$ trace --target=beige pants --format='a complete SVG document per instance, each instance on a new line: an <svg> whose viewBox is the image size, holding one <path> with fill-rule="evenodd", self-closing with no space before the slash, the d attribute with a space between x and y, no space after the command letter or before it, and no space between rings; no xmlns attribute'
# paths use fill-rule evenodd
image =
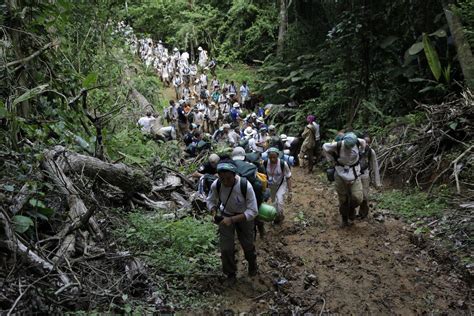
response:
<svg viewBox="0 0 474 316"><path fill-rule="evenodd" d="M362 182L360 177L350 184L346 183L336 172L335 179L335 188L338 195L339 204L343 204L347 202L349 188L351 193L351 206L353 205L354 207L358 206L362 203L363 197L363 193Z"/></svg>
<svg viewBox="0 0 474 316"><path fill-rule="evenodd" d="M339 210L342 217L343 223L347 223L348 219L353 220L355 217L355 209L363 202L362 182L360 178L357 179L351 183L344 181L336 172L335 179L335 188L338 195L339 205Z"/></svg>

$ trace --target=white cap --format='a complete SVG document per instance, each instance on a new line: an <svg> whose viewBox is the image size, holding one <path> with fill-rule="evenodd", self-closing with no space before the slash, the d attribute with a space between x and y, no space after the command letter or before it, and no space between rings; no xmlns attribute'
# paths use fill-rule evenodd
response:
<svg viewBox="0 0 474 316"><path fill-rule="evenodd" d="M220 157L216 154L211 154L209 157L209 162L214 163L218 163L220 161Z"/></svg>
<svg viewBox="0 0 474 316"><path fill-rule="evenodd" d="M162 43L162 41L160 40L157 42Z"/></svg>
<svg viewBox="0 0 474 316"><path fill-rule="evenodd" d="M258 122L263 123L264 123L264 119L261 117L260 116L257 120Z"/></svg>
<svg viewBox="0 0 474 316"><path fill-rule="evenodd" d="M256 119L257 115L256 113L252 113L251 115L254 119L255 117Z"/></svg>
<svg viewBox="0 0 474 316"><path fill-rule="evenodd" d="M240 108L240 104L237 102L236 101L233 105L233 108Z"/></svg>
<svg viewBox="0 0 474 316"><path fill-rule="evenodd" d="M198 51L202 51L203 50L201 46L199 46L198 49Z"/></svg>
<svg viewBox="0 0 474 316"><path fill-rule="evenodd" d="M178 48L174 47L173 51L178 51Z"/></svg>
<svg viewBox="0 0 474 316"><path fill-rule="evenodd" d="M247 136L251 136L255 134L256 133L254 129L253 128L249 126L250 127L248 127L244 130L244 134Z"/></svg>
<svg viewBox="0 0 474 316"><path fill-rule="evenodd" d="M288 138L286 134L282 134L281 133L280 138L283 142L286 142Z"/></svg>
<svg viewBox="0 0 474 316"><path fill-rule="evenodd" d="M221 127L223 127L223 129L230 129L231 128L230 124L225 124Z"/></svg>
<svg viewBox="0 0 474 316"><path fill-rule="evenodd" d="M270 125L268 128L268 130L275 130L276 129L274 125Z"/></svg>
<svg viewBox="0 0 474 316"><path fill-rule="evenodd" d="M235 160L241 160L241 161L245 160L245 152L244 148L240 147L237 147L233 149L232 154L232 159Z"/></svg>

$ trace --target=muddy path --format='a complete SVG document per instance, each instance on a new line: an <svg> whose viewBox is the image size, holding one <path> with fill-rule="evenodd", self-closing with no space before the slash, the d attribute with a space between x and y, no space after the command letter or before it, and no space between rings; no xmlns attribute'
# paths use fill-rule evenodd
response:
<svg viewBox="0 0 474 316"><path fill-rule="evenodd" d="M389 217L377 222L370 213L368 220L357 221L354 226L344 229L339 227L340 221L336 193L332 186L321 179L325 175L308 174L306 170L296 167L293 170L293 201L286 205L284 222L280 225L266 224L266 235L263 239L258 236L256 242L260 274L256 277L249 279L242 251L238 251L239 271L237 284L232 287L225 287L219 277L209 277L196 281L193 286L195 290L212 296L209 309L189 312L206 314L273 313L289 314L293 313L366 314L382 315L389 314L410 315L426 313L468 315L473 311L470 288L455 271L438 263L428 253L411 242L411 234L407 229L407 224ZM163 89L164 99L174 99L174 89L170 87Z"/></svg>
<svg viewBox="0 0 474 316"><path fill-rule="evenodd" d="M335 191L314 174L308 177L305 169L293 168L294 192L293 201L287 205L285 222L281 225L267 225L267 234L264 239L257 238L257 246L260 275L252 279L247 276L242 253L238 253L240 267L237 285L229 288L219 285L218 280L207 280L214 288L214 292L220 295L219 304L214 305L215 312L238 313L245 312L256 313L275 312L286 314L293 312L319 314L324 309L324 313L357 314L394 314L407 315L429 313L470 314L472 306L470 300L470 289L457 274L440 265L424 251L418 248L410 240L410 235L405 228L406 224L394 219L387 218L381 223L370 216L367 220L357 222L352 228L341 229L337 208L337 200Z"/></svg>

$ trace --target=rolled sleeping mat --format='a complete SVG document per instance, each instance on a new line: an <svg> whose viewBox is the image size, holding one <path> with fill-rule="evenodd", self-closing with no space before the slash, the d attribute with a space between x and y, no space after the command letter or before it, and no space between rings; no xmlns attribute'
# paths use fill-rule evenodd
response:
<svg viewBox="0 0 474 316"><path fill-rule="evenodd" d="M259 208L258 213L258 219L262 221L269 222L271 222L275 220L277 216L277 211L275 207L271 205L266 203L262 203Z"/></svg>

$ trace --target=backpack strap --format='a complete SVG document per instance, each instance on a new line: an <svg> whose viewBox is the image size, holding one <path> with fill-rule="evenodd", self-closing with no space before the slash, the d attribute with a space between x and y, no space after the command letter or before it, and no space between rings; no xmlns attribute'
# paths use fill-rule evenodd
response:
<svg viewBox="0 0 474 316"><path fill-rule="evenodd" d="M248 180L244 177L241 176L240 179L240 189L244 197L246 198L247 196Z"/></svg>

